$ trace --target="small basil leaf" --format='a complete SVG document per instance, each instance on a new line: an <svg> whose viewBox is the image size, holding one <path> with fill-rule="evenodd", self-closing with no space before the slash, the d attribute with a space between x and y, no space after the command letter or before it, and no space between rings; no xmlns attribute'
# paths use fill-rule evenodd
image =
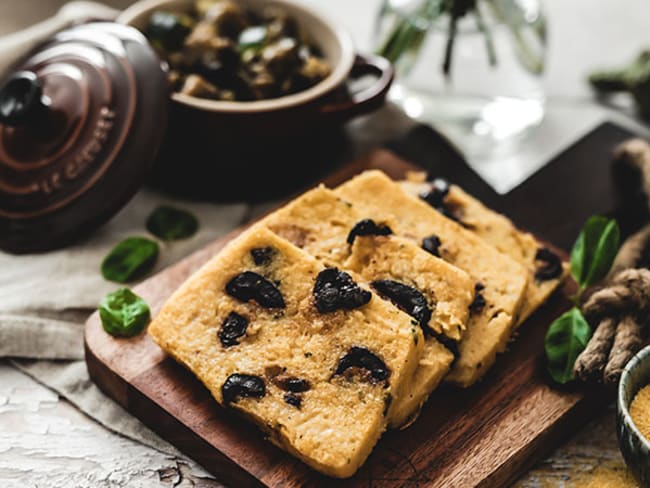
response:
<svg viewBox="0 0 650 488"><path fill-rule="evenodd" d="M615 257L619 245L620 233L616 221L600 216L592 216L587 221L574 245L571 255L571 270L574 278L581 288L585 288L605 277Z"/></svg>
<svg viewBox="0 0 650 488"><path fill-rule="evenodd" d="M127 288L121 288L105 296L99 306L99 313L104 330L108 333L114 336L125 337L130 337L139 334L145 327L150 319L150 309L146 302L140 297Z"/></svg>
<svg viewBox="0 0 650 488"><path fill-rule="evenodd" d="M594 249L593 256L589 271L585 280L585 286L589 286L605 278L610 269L618 251L620 238L620 231L616 220L609 220L599 237Z"/></svg>
<svg viewBox="0 0 650 488"><path fill-rule="evenodd" d="M583 273L585 257L585 243L584 228L580 233L574 244L571 254L571 273L575 281L581 286L583 282Z"/></svg>
<svg viewBox="0 0 650 488"><path fill-rule="evenodd" d="M143 276L152 269L157 259L159 252L159 247L156 242L146 238L138 237L130 237L117 244L113 249L106 257L102 263L101 270L105 279L120 283L124 283L135 280Z"/></svg>
<svg viewBox="0 0 650 488"><path fill-rule="evenodd" d="M184 210L166 206L160 206L151 213L146 222L146 226L147 230L160 239L167 241L188 238L195 234L199 227L198 220L190 213Z"/></svg>
<svg viewBox="0 0 650 488"><path fill-rule="evenodd" d="M548 329L545 340L545 347L548 371L556 382L563 384L573 380L573 367L576 359L586 346L591 336L591 330L586 320L579 309L574 307L554 321Z"/></svg>

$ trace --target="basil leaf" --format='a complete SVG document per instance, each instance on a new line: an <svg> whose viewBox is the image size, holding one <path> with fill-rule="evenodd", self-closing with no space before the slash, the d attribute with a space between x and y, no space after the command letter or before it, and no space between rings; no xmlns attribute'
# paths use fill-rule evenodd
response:
<svg viewBox="0 0 650 488"><path fill-rule="evenodd" d="M586 320L579 309L574 307L554 321L548 329L545 340L545 347L548 372L557 383L565 384L573 379L573 367L576 359L586 346L591 336L591 330Z"/></svg>
<svg viewBox="0 0 650 488"><path fill-rule="evenodd" d="M571 269L573 277L579 285L583 289L597 282L606 276L612 264L618 250L620 238L620 233L618 225L615 220L600 216L592 216L587 221L574 245L571 255Z"/></svg>
<svg viewBox="0 0 650 488"><path fill-rule="evenodd" d="M122 288L106 295L99 305L99 313L104 330L113 336L128 337L139 334L145 327L150 319L150 309L146 302L140 297L127 288Z"/></svg>
<svg viewBox="0 0 650 488"><path fill-rule="evenodd" d="M116 245L103 261L101 267L102 275L108 280L120 283L124 283L135 280L143 276L152 269L157 259L159 252L159 247L156 242L146 238L138 237L130 237Z"/></svg>
<svg viewBox="0 0 650 488"><path fill-rule="evenodd" d="M146 222L146 226L147 230L157 237L163 240L168 241L187 238L195 234L199 227L199 222L192 214L187 211L167 206L160 206L151 213Z"/></svg>
<svg viewBox="0 0 650 488"><path fill-rule="evenodd" d="M600 235L594 251L589 273L586 278L586 286L589 286L603 279L609 271L618 252L620 240L620 231L617 223L614 219L609 221Z"/></svg>

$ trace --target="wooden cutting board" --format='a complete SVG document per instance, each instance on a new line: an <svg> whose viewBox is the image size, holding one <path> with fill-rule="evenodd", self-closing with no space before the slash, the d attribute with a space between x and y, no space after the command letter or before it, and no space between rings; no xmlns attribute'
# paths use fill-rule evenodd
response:
<svg viewBox="0 0 650 488"><path fill-rule="evenodd" d="M573 285L567 284L562 293L557 293L521 327L518 336L481 383L467 390L442 387L431 396L417 421L406 430L386 432L366 463L354 477L345 481L324 477L269 443L257 428L219 406L195 377L168 357L145 334L131 339L115 339L104 332L97 314L90 316L85 329L86 359L91 378L109 395L166 439L192 457L229 486L313 487L412 487L502 487L513 481L527 468L588 420L604 404L597 394L555 389L551 386L545 373L543 358L543 341L548 324L570 306L564 296ZM137 286L134 290L147 300L155 314L169 295L195 270L243 229L239 229ZM380 150L361 160L344 167L325 181L332 187L367 168L381 168L394 178L402 178L406 171L416 168L389 151Z"/></svg>

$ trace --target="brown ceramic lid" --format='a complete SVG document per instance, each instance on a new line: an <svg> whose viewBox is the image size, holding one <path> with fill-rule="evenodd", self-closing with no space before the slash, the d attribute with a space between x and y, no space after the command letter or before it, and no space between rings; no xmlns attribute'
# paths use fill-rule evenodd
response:
<svg viewBox="0 0 650 488"><path fill-rule="evenodd" d="M0 90L0 248L19 253L49 250L67 244L106 221L124 206L140 187L152 165L163 136L167 117L169 88L159 59L142 34L133 28L115 23L89 23L63 31L30 54L7 79Z"/></svg>

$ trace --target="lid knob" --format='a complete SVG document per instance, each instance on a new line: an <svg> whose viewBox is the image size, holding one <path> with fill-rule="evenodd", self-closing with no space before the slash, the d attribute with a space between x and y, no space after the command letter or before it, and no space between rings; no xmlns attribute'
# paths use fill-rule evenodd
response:
<svg viewBox="0 0 650 488"><path fill-rule="evenodd" d="M9 126L20 126L37 122L48 107L50 103L49 98L43 94L42 87L35 73L28 71L20 71L15 73L4 83L0 89L0 122Z"/></svg>

